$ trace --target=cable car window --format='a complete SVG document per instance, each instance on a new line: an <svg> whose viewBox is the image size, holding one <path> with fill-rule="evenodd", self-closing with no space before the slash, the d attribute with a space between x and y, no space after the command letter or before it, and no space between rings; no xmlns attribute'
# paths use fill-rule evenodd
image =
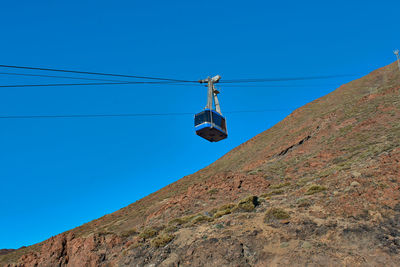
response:
<svg viewBox="0 0 400 267"><path fill-rule="evenodd" d="M222 130L226 132L226 122L224 118L221 118L221 126Z"/></svg>
<svg viewBox="0 0 400 267"><path fill-rule="evenodd" d="M204 115L202 111L201 113L195 115L195 126L201 124L203 120Z"/></svg>
<svg viewBox="0 0 400 267"><path fill-rule="evenodd" d="M205 122L209 122L211 121L210 118L210 111L203 111L195 115L195 126L198 125L199 125Z"/></svg>
<svg viewBox="0 0 400 267"><path fill-rule="evenodd" d="M211 122L211 116L210 118L211 111L207 110L205 111L204 112L204 122Z"/></svg>
<svg viewBox="0 0 400 267"><path fill-rule="evenodd" d="M217 126L221 127L221 116L217 114L213 113L213 121Z"/></svg>

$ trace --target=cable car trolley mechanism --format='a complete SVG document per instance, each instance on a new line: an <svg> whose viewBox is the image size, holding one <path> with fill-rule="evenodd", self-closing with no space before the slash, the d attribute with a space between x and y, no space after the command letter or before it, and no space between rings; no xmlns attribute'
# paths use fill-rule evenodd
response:
<svg viewBox="0 0 400 267"><path fill-rule="evenodd" d="M206 79L198 81L201 83L207 83L208 91L207 101L207 105L202 112L196 114L194 120L196 134L205 139L211 142L217 142L227 138L226 120L222 115L217 95L220 93L215 88L214 84L219 82L221 75L217 75L212 78L209 77Z"/></svg>

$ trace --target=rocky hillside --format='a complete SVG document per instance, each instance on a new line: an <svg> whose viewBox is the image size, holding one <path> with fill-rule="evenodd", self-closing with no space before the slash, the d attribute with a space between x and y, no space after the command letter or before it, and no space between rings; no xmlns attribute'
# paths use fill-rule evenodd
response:
<svg viewBox="0 0 400 267"><path fill-rule="evenodd" d="M398 266L400 259L400 73L394 63L359 79L342 86L330 94L314 101L295 111L281 122L236 148L208 167L184 178L118 211L51 238L41 243L0 256L0 265L9 266L366 266Z"/></svg>
<svg viewBox="0 0 400 267"><path fill-rule="evenodd" d="M13 249L0 249L0 255L4 255L9 253L15 250Z"/></svg>

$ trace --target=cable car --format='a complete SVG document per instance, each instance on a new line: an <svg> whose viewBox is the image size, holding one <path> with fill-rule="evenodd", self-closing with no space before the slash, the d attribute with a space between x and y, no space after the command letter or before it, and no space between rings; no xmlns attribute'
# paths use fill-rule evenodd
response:
<svg viewBox="0 0 400 267"><path fill-rule="evenodd" d="M200 81L200 83L208 83L208 96L207 105L204 110L200 112L195 115L194 122L196 134L205 139L211 142L217 142L227 138L228 134L227 135L226 121L224 116L222 115L217 95L219 91L215 89L214 84L218 82L221 77L218 74L217 76ZM215 110L212 109L215 104Z"/></svg>
<svg viewBox="0 0 400 267"><path fill-rule="evenodd" d="M206 109L201 112L195 115L195 128L196 134L205 139L211 142L217 142L226 138L227 138L226 124L225 119L222 115L213 110Z"/></svg>

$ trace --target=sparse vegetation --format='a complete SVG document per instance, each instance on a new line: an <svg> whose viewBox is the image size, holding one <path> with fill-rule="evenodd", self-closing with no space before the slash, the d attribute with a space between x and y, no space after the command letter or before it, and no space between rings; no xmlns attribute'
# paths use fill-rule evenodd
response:
<svg viewBox="0 0 400 267"><path fill-rule="evenodd" d="M208 222L213 220L212 218L201 214L195 217L190 221L191 225L193 225L199 223Z"/></svg>
<svg viewBox="0 0 400 267"><path fill-rule="evenodd" d="M215 228L220 229L224 228L224 225L222 224L217 224L216 223Z"/></svg>
<svg viewBox="0 0 400 267"><path fill-rule="evenodd" d="M241 200L232 210L233 211L240 211L249 212L254 210L257 205L259 205L258 198L257 196L250 196Z"/></svg>
<svg viewBox="0 0 400 267"><path fill-rule="evenodd" d="M382 182L380 182L379 184L378 182L378 187L382 189L384 189L390 187L386 184Z"/></svg>
<svg viewBox="0 0 400 267"><path fill-rule="evenodd" d="M154 247L158 248L159 247L163 247L165 246L173 240L175 236L170 234L162 234L158 236L151 241L151 245Z"/></svg>
<svg viewBox="0 0 400 267"><path fill-rule="evenodd" d="M309 199L302 198L298 198L300 199L297 199L296 203L298 207L307 207L311 206L312 203L311 202Z"/></svg>
<svg viewBox="0 0 400 267"><path fill-rule="evenodd" d="M232 212L231 209L224 209L226 210L217 211L213 216L213 218L219 218L223 216L231 213Z"/></svg>
<svg viewBox="0 0 400 267"><path fill-rule="evenodd" d="M344 127L339 129L339 135L343 136L344 135L348 133L353 127L353 125L348 125Z"/></svg>
<svg viewBox="0 0 400 267"><path fill-rule="evenodd" d="M284 210L280 208L271 208L265 213L264 222L268 223L274 221L274 220L278 220L289 219L290 217L290 215Z"/></svg>
<svg viewBox="0 0 400 267"><path fill-rule="evenodd" d="M154 237L158 234L158 231L156 229L152 228L146 228L138 235L142 238L147 239Z"/></svg>
<svg viewBox="0 0 400 267"><path fill-rule="evenodd" d="M334 173L335 172L335 168L329 168L327 169L326 169L320 172L319 175L321 177L326 177Z"/></svg>
<svg viewBox="0 0 400 267"><path fill-rule="evenodd" d="M168 226L164 229L165 234L166 233L172 233L177 231L178 229L178 227L174 225L170 225Z"/></svg>
<svg viewBox="0 0 400 267"><path fill-rule="evenodd" d="M213 217L207 216L199 213L197 214L191 215L183 217L173 219L167 224L170 225L166 228L170 231L176 231L179 225L180 226L190 226L201 223L208 222L213 220Z"/></svg>
<svg viewBox="0 0 400 267"><path fill-rule="evenodd" d="M106 230L101 230L103 231L99 231L98 234L102 236L112 235L115 234L114 232Z"/></svg>
<svg viewBox="0 0 400 267"><path fill-rule="evenodd" d="M212 209L210 212L211 215L212 213L212 215L219 211L230 209L231 209L236 206L234 205L236 204L228 203L230 204L225 204L217 208Z"/></svg>
<svg viewBox="0 0 400 267"><path fill-rule="evenodd" d="M179 227L190 226L206 222L210 222L225 215L229 214L233 212L249 212L254 210L257 205L259 205L258 196L249 196L239 201L236 205L231 203L223 205L217 208L212 209L207 215L201 214L195 214L173 219L168 223L168 227L164 228L164 232L168 233L178 231ZM141 237L144 233L140 235Z"/></svg>
<svg viewBox="0 0 400 267"><path fill-rule="evenodd" d="M268 164L268 171L267 175L271 177L276 177L274 176L282 177L284 176L288 165L288 163L281 161L275 161Z"/></svg>
<svg viewBox="0 0 400 267"><path fill-rule="evenodd" d="M263 172L262 171L261 169L255 169L257 170L252 170L247 173L250 175L255 175L259 173L259 172Z"/></svg>
<svg viewBox="0 0 400 267"><path fill-rule="evenodd" d="M296 184L299 186L303 186L309 182L315 179L314 177L304 177L300 179L299 179Z"/></svg>
<svg viewBox="0 0 400 267"><path fill-rule="evenodd" d="M264 197L262 198L268 197L274 195L278 195L283 193L286 191L283 189L275 189L277 190L273 190L267 193L261 195L261 197Z"/></svg>
<svg viewBox="0 0 400 267"><path fill-rule="evenodd" d="M315 184L313 185L311 185L307 190L305 194L308 195L312 195L326 190L327 188L323 186Z"/></svg>
<svg viewBox="0 0 400 267"><path fill-rule="evenodd" d="M208 192L208 194L212 195L217 194L219 190L216 188L212 188L214 189L210 189Z"/></svg>
<svg viewBox="0 0 400 267"><path fill-rule="evenodd" d="M197 215L188 215L190 216L179 217L181 218L176 218L170 221L169 224L172 225L183 225L188 223Z"/></svg>
<svg viewBox="0 0 400 267"><path fill-rule="evenodd" d="M213 218L219 218L225 215L230 214L235 206L234 204L226 204L224 205L223 205L210 211L210 214L212 214Z"/></svg>
<svg viewBox="0 0 400 267"><path fill-rule="evenodd" d="M271 189L279 189L290 185L292 183L288 182L284 182L286 183L282 183L273 185L270 186Z"/></svg>
<svg viewBox="0 0 400 267"><path fill-rule="evenodd" d="M131 236L136 235L139 233L136 228L132 228L132 229L125 231L124 230L121 234L122 237L127 237Z"/></svg>

